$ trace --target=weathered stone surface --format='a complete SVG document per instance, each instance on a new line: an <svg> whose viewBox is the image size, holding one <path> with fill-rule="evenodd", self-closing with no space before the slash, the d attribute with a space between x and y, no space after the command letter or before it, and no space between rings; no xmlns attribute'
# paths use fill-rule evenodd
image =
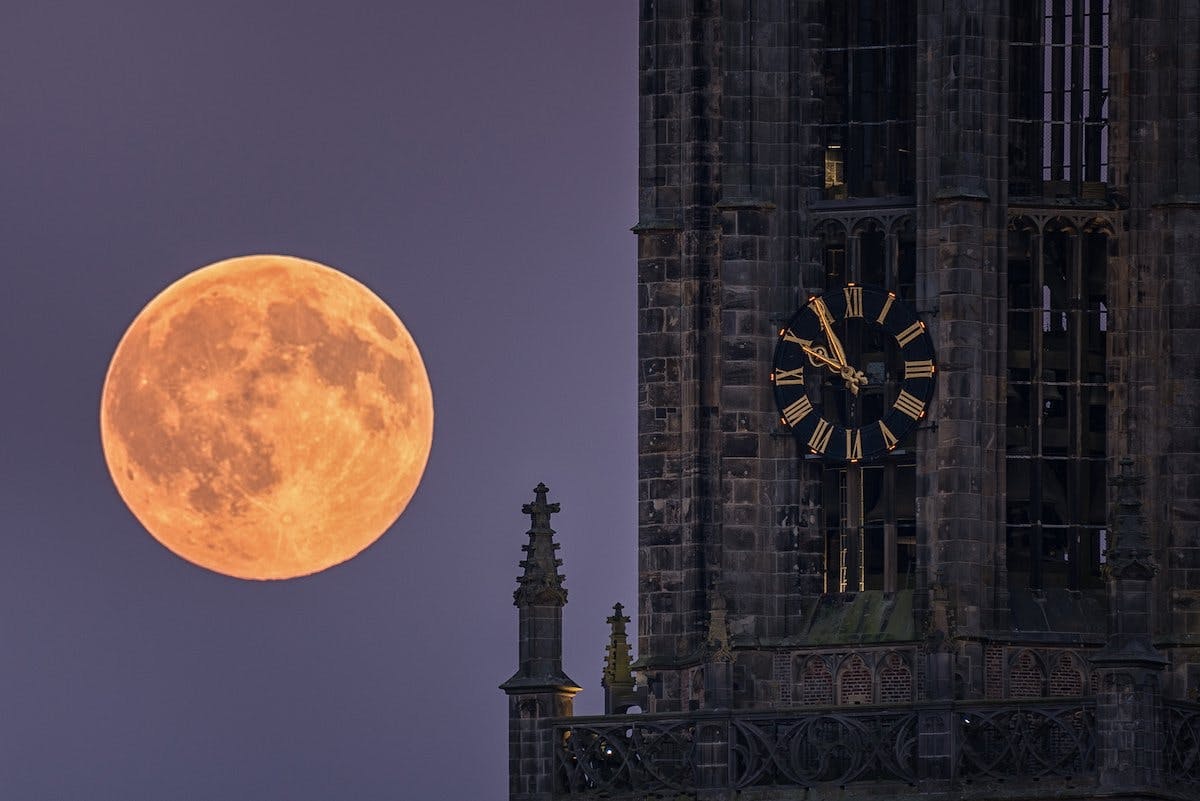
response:
<svg viewBox="0 0 1200 801"><path fill-rule="evenodd" d="M826 0L647 0L641 3L638 263L639 579L636 663L644 710L681 713L731 704L735 710L855 703L945 703L920 708L922 788L945 789L955 776L960 720L948 711L953 702L1079 696L1096 721L1098 771L1113 785L1153 785L1163 775L1157 731L1133 731L1138 719L1157 726L1165 701L1200 694L1200 76L1200 1L1081 4L1109 9L1106 181L1040 175L1035 187L1018 182L1017 117L1009 83L1019 27L1013 9L1029 6L1041 37L1039 3L975 0L907 4L916 21L908 66L915 90L910 179L901 190L881 180L856 198L826 183L827 163L860 173L883 166L825 143L822 126L839 112L826 106L827 15L843 5ZM935 344L938 378L927 416L900 449L916 462L909 496L893 496L914 510L910 569L891 590L840 585L842 543L858 530L829 531L826 525L847 488L782 425L768 377L780 328L809 296L845 280L886 283L912 302ZM1104 458L1083 485L1068 489L1096 532L1115 496L1102 484L1126 455L1146 481L1140 509L1157 573L1150 584L1094 578L1093 589L1020 584L1008 549L1021 547L1008 518L1010 482L1022 479L1016 419L1030 381L1056 385L1045 398L1099 392L1097 429L1063 423L1046 404L1034 413L1042 442L1100 434ZM1036 298L1018 307L1008 293L1013 271L1064 235L1073 250L1108 264L1103 307L1043 309ZM1079 385L1014 375L1059 369L1031 348L1010 350L1014 327L1045 318L1102 320L1106 351L1082 372L1103 376ZM1119 620L1162 649L1166 666L1122 654L1093 671L1088 665ZM705 731L697 770L719 785L724 744ZM713 651L713 610L720 609L729 640ZM1027 555L1032 560L1063 565L1057 552ZM1115 547L1111 514L1104 543Z"/></svg>

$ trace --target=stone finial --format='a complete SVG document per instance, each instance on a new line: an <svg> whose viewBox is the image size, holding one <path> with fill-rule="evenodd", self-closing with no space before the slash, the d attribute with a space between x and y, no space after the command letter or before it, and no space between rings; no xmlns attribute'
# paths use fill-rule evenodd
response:
<svg viewBox="0 0 1200 801"><path fill-rule="evenodd" d="M613 606L614 614L606 619L611 628L609 643L606 647L605 662L601 685L607 689L625 689L632 688L634 682L631 670L631 652L625 625L630 622L630 618L623 615L623 604L617 603Z"/></svg>
<svg viewBox="0 0 1200 801"><path fill-rule="evenodd" d="M563 562L554 555L560 546L553 541L554 530L550 526L550 516L560 511L560 503L547 503L548 488L543 482L534 489L535 501L523 505L522 512L531 516L531 527L528 533L529 543L521 547L527 557L519 562L524 572L517 579L519 586L514 593L514 604L518 606L537 604L565 605L567 592L563 586L564 576L557 571Z"/></svg>
<svg viewBox="0 0 1200 801"><path fill-rule="evenodd" d="M523 504L522 513L531 516L533 530L549 530L550 515L560 512L560 503L547 503L548 488L544 483L540 483L534 488L535 500L533 504Z"/></svg>
<svg viewBox="0 0 1200 801"><path fill-rule="evenodd" d="M1145 481L1145 477L1134 473L1134 460L1130 457L1123 457L1120 461L1120 473L1110 481L1117 489L1116 515L1113 524L1114 543L1107 553L1106 571L1114 578L1136 578L1149 579L1157 572L1158 566L1150 547L1149 534L1142 510L1141 488Z"/></svg>

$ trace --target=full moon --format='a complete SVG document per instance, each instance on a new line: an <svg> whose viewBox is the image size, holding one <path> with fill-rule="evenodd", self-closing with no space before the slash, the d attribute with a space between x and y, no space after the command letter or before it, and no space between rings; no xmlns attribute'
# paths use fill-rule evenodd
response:
<svg viewBox="0 0 1200 801"><path fill-rule="evenodd" d="M433 403L427 374L415 343L395 313L366 287L337 270L291 256L255 255L218 262L186 275L153 299L136 317L115 350L102 391L100 425L104 455L117 490L134 515L159 542L186 560L219 573L245 579L283 579L314 573L350 559L379 538L403 512L419 484L432 445Z"/></svg>

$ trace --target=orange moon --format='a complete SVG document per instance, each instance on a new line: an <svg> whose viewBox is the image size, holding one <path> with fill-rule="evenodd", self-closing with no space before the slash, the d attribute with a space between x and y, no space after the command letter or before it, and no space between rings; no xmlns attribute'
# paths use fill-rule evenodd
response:
<svg viewBox="0 0 1200 801"><path fill-rule="evenodd" d="M106 462L119 493L134 515L159 542L186 560L219 573L245 579L283 579L314 573L352 558L376 540L402 513L420 483L432 443L433 401L427 373L415 343L395 313L365 286L335 269L289 256L255 255L218 262L188 274L158 295L139 313L119 343L107 373L101 400L101 438Z"/></svg>

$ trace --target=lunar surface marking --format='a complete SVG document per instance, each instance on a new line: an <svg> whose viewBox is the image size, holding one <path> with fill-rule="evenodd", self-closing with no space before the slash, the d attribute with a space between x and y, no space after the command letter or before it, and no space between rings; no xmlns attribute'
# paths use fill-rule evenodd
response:
<svg viewBox="0 0 1200 801"><path fill-rule="evenodd" d="M316 263L280 256L252 256L217 263L184 277L155 298L134 320L113 357L102 396L101 429L106 460L122 498L147 529L170 550L199 565L240 578L284 578L316 572L354 556L380 536L402 512L418 485L431 446L433 410L428 378L414 342L396 315L366 288L345 275Z"/></svg>

